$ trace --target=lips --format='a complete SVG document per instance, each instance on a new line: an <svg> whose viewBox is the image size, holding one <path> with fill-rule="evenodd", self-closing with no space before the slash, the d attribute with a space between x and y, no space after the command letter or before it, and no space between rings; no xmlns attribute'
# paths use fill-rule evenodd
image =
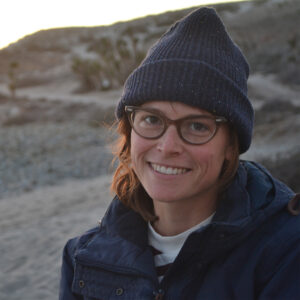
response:
<svg viewBox="0 0 300 300"><path fill-rule="evenodd" d="M165 166L153 163L150 163L151 167L157 172L162 174L171 175L178 175L183 174L189 171L190 169L185 168L173 167Z"/></svg>

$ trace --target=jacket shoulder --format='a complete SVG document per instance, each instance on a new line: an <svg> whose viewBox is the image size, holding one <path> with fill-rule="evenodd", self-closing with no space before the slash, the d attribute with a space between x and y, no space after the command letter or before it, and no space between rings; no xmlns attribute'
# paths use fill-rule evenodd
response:
<svg viewBox="0 0 300 300"><path fill-rule="evenodd" d="M87 231L83 234L79 236L69 239L66 244L64 250L65 255L66 255L70 258L71 258L73 264L73 262L74 256L76 252L87 244L94 236L94 235L100 231L100 226L97 226Z"/></svg>

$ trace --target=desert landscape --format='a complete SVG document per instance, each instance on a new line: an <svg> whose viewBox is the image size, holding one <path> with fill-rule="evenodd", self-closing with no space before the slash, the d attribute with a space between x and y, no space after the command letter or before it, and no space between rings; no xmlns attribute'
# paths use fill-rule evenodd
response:
<svg viewBox="0 0 300 300"><path fill-rule="evenodd" d="M122 92L122 85L131 70L141 61L150 45L176 20L196 8L190 8L112 25L89 28L67 28L41 31L26 37L0 51L0 234L1 238L0 249L2 256L0 262L0 299L50 300L57 299L62 249L67 240L98 224L112 198L109 187L113 170L111 148L115 135L112 126L114 119L114 108ZM266 0L215 5L233 38L241 47L248 59L251 67L251 75L249 79L249 96L255 109L255 127L252 147L240 158L261 162L277 177L286 183L296 192L300 192L300 34L300 2L296 0Z"/></svg>

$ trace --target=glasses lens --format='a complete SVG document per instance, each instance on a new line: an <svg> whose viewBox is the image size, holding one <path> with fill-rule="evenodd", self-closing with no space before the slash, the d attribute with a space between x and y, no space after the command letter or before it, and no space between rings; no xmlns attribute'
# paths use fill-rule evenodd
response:
<svg viewBox="0 0 300 300"><path fill-rule="evenodd" d="M143 137L152 138L158 137L163 131L164 129L164 123L161 117L158 115L154 113L141 110L137 110L133 113L132 118L132 124L135 131Z"/></svg>
<svg viewBox="0 0 300 300"><path fill-rule="evenodd" d="M181 125L180 130L181 128L181 134L184 139L190 143L199 144L207 142L214 134L216 130L216 124L214 119L207 117L196 117L198 118L193 118L185 120L184 121Z"/></svg>

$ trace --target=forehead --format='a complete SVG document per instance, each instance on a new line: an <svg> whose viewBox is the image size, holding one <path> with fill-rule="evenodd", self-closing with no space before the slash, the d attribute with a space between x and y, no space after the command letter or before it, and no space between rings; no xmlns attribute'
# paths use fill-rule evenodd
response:
<svg viewBox="0 0 300 300"><path fill-rule="evenodd" d="M211 116L212 114L205 110L188 105L185 104L180 102L160 101L153 101L145 103L140 107L156 109L162 112L168 116L177 117L175 118L183 117L189 115L209 115Z"/></svg>

